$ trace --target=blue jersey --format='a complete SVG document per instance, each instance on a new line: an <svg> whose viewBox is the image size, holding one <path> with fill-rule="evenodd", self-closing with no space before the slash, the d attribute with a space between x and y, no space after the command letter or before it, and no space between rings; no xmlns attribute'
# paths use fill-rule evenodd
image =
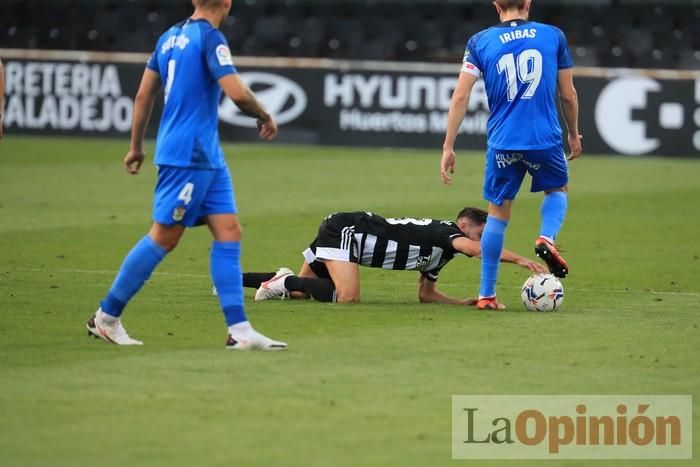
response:
<svg viewBox="0 0 700 467"><path fill-rule="evenodd" d="M175 25L161 36L155 50L147 64L147 68L160 74L164 87L165 102L157 138L155 164L160 165L201 169L217 169L224 166L225 162L218 135L218 107L222 92L217 80L226 75L236 73L228 45L222 33L204 19L195 20L189 19Z"/></svg>
<svg viewBox="0 0 700 467"><path fill-rule="evenodd" d="M557 101L558 70L573 67L566 39L561 29L545 24L521 20L505 22L482 31L470 38L467 44L462 71L483 77L491 113L488 123L488 146L493 149L508 150L535 150L551 148L561 143L562 132L558 119Z"/></svg>

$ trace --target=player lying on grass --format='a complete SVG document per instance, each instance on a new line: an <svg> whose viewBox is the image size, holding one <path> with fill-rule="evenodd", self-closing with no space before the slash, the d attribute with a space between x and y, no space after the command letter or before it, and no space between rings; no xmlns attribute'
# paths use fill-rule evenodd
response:
<svg viewBox="0 0 700 467"><path fill-rule="evenodd" d="M363 266L395 270L419 270L418 293L419 300L424 303L435 302L459 305L475 305L476 299L458 299L447 296L436 289L436 282L443 267L459 253L472 257L481 255L480 239L488 213L479 209L467 207L458 213L456 222L427 219L401 218L384 218L370 212L348 212L331 214L320 224L317 237L303 253L305 259L300 272L296 276L287 268L281 268L275 273L243 273L244 287L256 287L255 300L263 300L291 296L295 298L312 298L324 302L358 302L360 298L359 266ZM537 273L546 271L544 266L512 252L504 250L501 258L503 262L513 263Z"/></svg>

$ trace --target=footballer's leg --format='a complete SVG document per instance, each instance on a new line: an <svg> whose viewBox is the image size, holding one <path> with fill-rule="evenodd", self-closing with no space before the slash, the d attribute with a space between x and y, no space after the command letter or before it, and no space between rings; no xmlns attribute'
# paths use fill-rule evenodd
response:
<svg viewBox="0 0 700 467"><path fill-rule="evenodd" d="M352 262L329 260L327 259L323 261L328 271L335 288L336 302L341 303L354 303L360 301L360 285L359 264Z"/></svg>
<svg viewBox="0 0 700 467"><path fill-rule="evenodd" d="M316 260L311 267L306 261L302 266L299 275L294 275L292 271L287 268L280 268L268 281L262 282L256 291L255 298L256 301L285 298L302 299L312 298L318 301L325 302L334 302L336 297L335 294L335 285L330 279L327 270L322 262ZM314 272L314 267L317 271L322 268L325 272L319 273L321 277Z"/></svg>
<svg viewBox="0 0 700 467"><path fill-rule="evenodd" d="M248 320L244 308L242 276L240 262L240 242L242 235L242 230L236 214L216 214L207 216L207 223L214 238L211 250L211 274L225 319L229 334L226 347L233 350L282 350L287 348L287 343L275 341L261 334L254 329Z"/></svg>
<svg viewBox="0 0 700 467"><path fill-rule="evenodd" d="M181 226L167 226L154 222L150 232L138 242L126 256L112 285L107 295L100 303L100 307L94 315L88 321L87 328L89 333L106 341L120 345L142 345L140 341L130 338L121 323L120 318L128 302L141 288L167 253L176 246L184 230Z"/></svg>
<svg viewBox="0 0 700 467"><path fill-rule="evenodd" d="M541 231L535 243L535 252L537 256L547 263L551 273L560 278L564 278L568 276L569 270L568 264L558 251L554 241L560 228L563 223L567 208L567 191L566 186L559 189L545 191L541 209L542 217Z"/></svg>
<svg viewBox="0 0 700 467"><path fill-rule="evenodd" d="M242 228L238 219L229 170L225 167L216 171L208 189L201 207L201 215L206 216L206 221L214 239L212 244L210 268L213 281L229 332L226 348L236 350L280 350L288 348L286 343L275 341L255 331L247 318L244 307L242 275L240 260Z"/></svg>
<svg viewBox="0 0 700 467"><path fill-rule="evenodd" d="M479 298L476 304L477 309L487 309L498 310L504 307L496 300L496 285L507 225L511 215L513 200L503 199L500 205L493 203L489 204L487 221L482 234L481 244L482 260Z"/></svg>
<svg viewBox="0 0 700 467"><path fill-rule="evenodd" d="M483 194L489 205L487 221L484 227L481 240L481 248L482 254L479 299L476 305L478 309L499 309L499 305L496 299L496 286L507 225L511 214L512 203L519 190L526 172L521 153L496 150L489 148L486 157L485 179Z"/></svg>
<svg viewBox="0 0 700 467"><path fill-rule="evenodd" d="M183 221L193 215L189 205L198 203L199 191L195 188L199 183L196 172L172 167L160 167L154 198L153 211L154 222L148 235L144 236L126 256L108 294L100 303L99 309L88 321L87 326L89 333L108 342L124 345L141 345L140 341L130 338L122 326L120 318L128 302L141 288L167 253L176 247L187 224Z"/></svg>
<svg viewBox="0 0 700 467"><path fill-rule="evenodd" d="M569 266L556 249L555 240L563 224L568 207L568 166L562 145L552 149L543 151L534 151L529 156L533 165L539 167L538 171L530 170L533 178L532 191L545 191L541 207L541 226L539 235L535 243L535 254L546 262L551 272L556 276L562 278L566 277L569 272Z"/></svg>
<svg viewBox="0 0 700 467"><path fill-rule="evenodd" d="M298 276L291 275L285 278L284 283L286 289L291 292L292 298L307 298L309 297L321 302L336 302L336 288L334 283L331 279L328 270L323 262L316 260L310 264L305 261L302 266Z"/></svg>

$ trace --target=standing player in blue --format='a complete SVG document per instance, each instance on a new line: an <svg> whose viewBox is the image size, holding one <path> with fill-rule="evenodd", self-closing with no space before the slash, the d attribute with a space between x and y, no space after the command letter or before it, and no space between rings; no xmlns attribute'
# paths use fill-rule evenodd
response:
<svg viewBox="0 0 700 467"><path fill-rule="evenodd" d="M288 345L270 339L254 330L248 321L244 310L240 260L241 227L238 220L231 179L219 141L218 130L218 106L222 89L243 112L256 119L261 140L272 140L277 134L276 123L237 74L226 40L218 29L227 17L231 7L231 0L192 0L196 10L190 18L175 25L161 36L145 70L135 101L130 149L123 162L128 173L138 174L144 158L143 144L145 132L154 101L163 82L165 102L157 139L155 163L158 167L158 179L154 197L153 224L149 233L139 241L126 257L110 290L87 325L89 333L108 342L120 345L142 345L140 341L129 337L121 323L120 317L127 303L138 291L167 253L174 249L187 227L193 226L200 218L204 218L214 238L211 250L211 274L218 291L229 334L226 348L238 350L262 349L267 350L285 349Z"/></svg>
<svg viewBox="0 0 700 467"><path fill-rule="evenodd" d="M486 157L484 196L489 203L488 216L481 240L482 254L481 279L478 309L498 309L499 304L496 298L496 285L500 257L513 202L527 171L532 177L531 191L545 193L541 209L541 230L535 244L535 251L547 264L553 274L565 278L569 271L568 265L554 247L554 241L563 223L567 209L568 166L561 140L562 132L558 122L557 91L568 130L569 161L579 157L582 150L578 128L578 99L573 83L573 64L566 39L561 30L549 25L528 21L531 0L494 0L494 5L502 23L478 33L469 39L459 79L451 101L441 163L442 182L449 185L455 166L454 143L466 111L471 91L478 78L483 76L491 114L488 124L488 146Z"/></svg>

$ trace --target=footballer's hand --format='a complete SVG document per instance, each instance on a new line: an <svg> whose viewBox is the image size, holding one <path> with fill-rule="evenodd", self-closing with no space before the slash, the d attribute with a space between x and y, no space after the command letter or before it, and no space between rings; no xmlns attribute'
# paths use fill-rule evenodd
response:
<svg viewBox="0 0 700 467"><path fill-rule="evenodd" d="M577 158L581 155L582 151L582 146L581 141L583 136L579 134L573 135L569 134L568 138L568 142L571 152L567 159L569 161L573 160Z"/></svg>
<svg viewBox="0 0 700 467"><path fill-rule="evenodd" d="M550 273L546 266L542 264L523 257L518 260L517 264L522 267L529 270L534 273Z"/></svg>
<svg viewBox="0 0 700 467"><path fill-rule="evenodd" d="M276 123L272 117L271 117L266 120L257 119L257 126L258 132L260 139L265 141L269 141L273 139L277 136L278 132L278 128Z"/></svg>
<svg viewBox="0 0 700 467"><path fill-rule="evenodd" d="M468 298L462 302L468 306L475 306L478 301L478 298Z"/></svg>
<svg viewBox="0 0 700 467"><path fill-rule="evenodd" d="M124 165L127 172L131 174L139 174L141 166L145 158L145 153L141 150L131 149L124 158Z"/></svg>
<svg viewBox="0 0 700 467"><path fill-rule="evenodd" d="M443 184L448 185L451 183L451 179L450 174L454 174L455 167L456 157L455 153L453 149L443 149L442 159L441 160L440 171Z"/></svg>

